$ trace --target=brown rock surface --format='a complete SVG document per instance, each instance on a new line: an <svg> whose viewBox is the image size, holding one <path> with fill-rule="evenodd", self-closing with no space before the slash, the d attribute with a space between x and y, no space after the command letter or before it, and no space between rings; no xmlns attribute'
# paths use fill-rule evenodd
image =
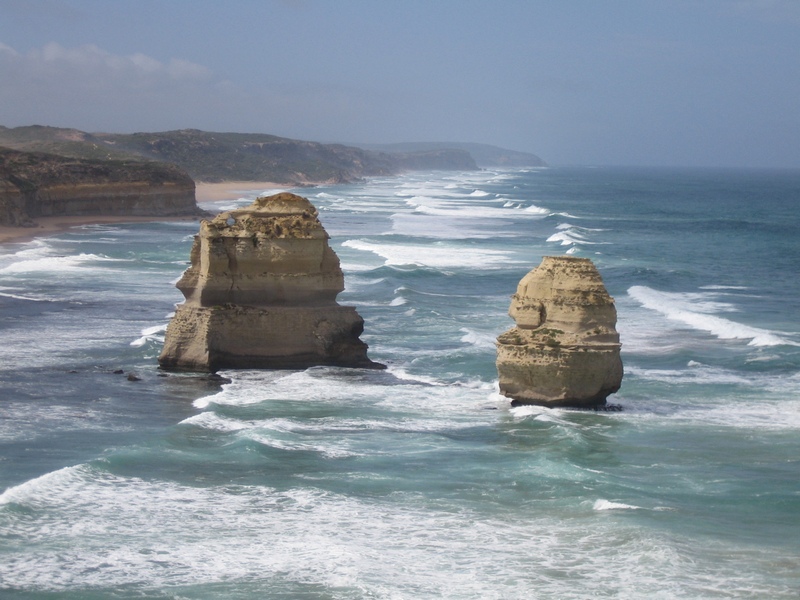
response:
<svg viewBox="0 0 800 600"><path fill-rule="evenodd" d="M596 268L590 259L562 256L543 258L542 263L521 279L508 312L517 325L497 338L497 363L500 391L516 404L588 407L605 404L607 396L619 390L623 374L619 337L616 328L616 311L613 299L608 293Z"/></svg>
<svg viewBox="0 0 800 600"><path fill-rule="evenodd" d="M186 297L168 326L164 348L159 360L163 368L212 371L222 368L301 368L318 365L376 368L383 367L367 358L367 345L358 338L363 330L363 320L353 307L341 306L336 301L336 295L345 288L338 258L328 244L328 236L319 220L316 208L306 199L290 193L259 198L249 207L220 214L212 220L202 221L191 252L191 265L176 285Z"/></svg>
<svg viewBox="0 0 800 600"><path fill-rule="evenodd" d="M192 216L201 214L195 202L195 183L187 174L174 166L156 163L79 159L34 152L24 152L0 148L0 226L33 226L35 219L42 217L85 216L130 216L134 217L157 216Z"/></svg>

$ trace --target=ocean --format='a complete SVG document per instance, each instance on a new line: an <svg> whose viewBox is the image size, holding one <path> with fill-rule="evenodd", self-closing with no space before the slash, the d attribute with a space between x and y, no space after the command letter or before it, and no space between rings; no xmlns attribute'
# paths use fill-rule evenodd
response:
<svg viewBox="0 0 800 600"><path fill-rule="evenodd" d="M222 371L226 384L196 375L161 373L156 361L169 317L182 296L173 285L187 266L195 222L166 222L85 226L32 242L0 246L0 597L13 599L214 598L246 599L797 598L800 594L800 171L551 168L415 173L361 183L295 190L315 203L345 272L346 289L338 298L363 315L370 357L389 366L385 372L322 367L298 371ZM494 339L514 324L506 314L518 281L546 255L566 254L592 258L616 302L625 374L621 390L608 399L621 413L511 406L497 391ZM249 204L262 190L250 190L238 200L203 205L213 211Z"/></svg>

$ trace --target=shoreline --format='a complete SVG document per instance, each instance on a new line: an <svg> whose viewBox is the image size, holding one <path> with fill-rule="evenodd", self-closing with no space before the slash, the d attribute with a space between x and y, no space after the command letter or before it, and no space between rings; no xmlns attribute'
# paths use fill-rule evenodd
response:
<svg viewBox="0 0 800 600"><path fill-rule="evenodd" d="M202 217L197 215L177 216L109 216L95 215L93 216L73 216L37 217L35 221L38 225L31 227L22 227L0 226L0 245L8 243L21 243L28 242L41 237L46 237L67 231L72 228L89 225L127 223L165 222L176 221L199 221Z"/></svg>
<svg viewBox="0 0 800 600"><path fill-rule="evenodd" d="M261 181L226 181L216 183L196 182L196 200L198 203L203 202L211 202L229 200L235 200L247 193L269 191L287 190L297 186Z"/></svg>
<svg viewBox="0 0 800 600"><path fill-rule="evenodd" d="M35 218L36 226L26 227L0 226L0 244L28 242L40 237L45 237L66 231L72 228L86 225L107 224L182 221L200 221L203 217L195 215L169 216L85 215L87 216L56 216ZM234 200L249 192L284 189L288 189L292 187L269 182L230 181L217 183L196 183L195 198L197 203Z"/></svg>

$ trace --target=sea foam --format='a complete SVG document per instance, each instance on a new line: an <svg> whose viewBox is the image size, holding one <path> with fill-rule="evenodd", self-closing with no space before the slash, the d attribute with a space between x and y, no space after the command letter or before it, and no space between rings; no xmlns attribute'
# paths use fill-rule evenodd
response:
<svg viewBox="0 0 800 600"><path fill-rule="evenodd" d="M623 503L615 502L603 499L598 499L593 505L593 509L597 511L617 510L626 509L640 509L641 507L633 505Z"/></svg>
<svg viewBox="0 0 800 600"><path fill-rule="evenodd" d="M417 494L401 492L360 498L315 487L290 486L287 490L230 483L223 486L190 485L115 475L82 465L41 478L3 495L38 509L36 519L2 519L12 550L0 566L0 576L7 587L57 593L78 589L137 589L137 596L184 586L248 585L261 581L260 596L288 589L287 597L305 595L305 590L342 590L348 596L496 598L503 597L576 597L657 595L667 581L681 580L672 597L698 597L721 581L738 589L770 591L765 582L752 580L752 571L782 558L777 551L733 552L722 562L712 555L722 549L704 546L701 554L686 536L590 516L592 512L634 507L601 500L591 510L565 505L562 517L536 516L521 520L453 504L445 496L435 503L420 502ZM361 486L380 481L380 473L341 471L339 478ZM580 518L587 526L574 527L574 518Z"/></svg>
<svg viewBox="0 0 800 600"><path fill-rule="evenodd" d="M459 267L476 269L497 267L506 265L510 262L514 262L511 252L494 249L467 249L462 247L432 244L381 244L365 240L347 240L342 245L346 247L376 254L384 258L386 266L401 266L405 265L422 266L440 269L459 268Z"/></svg>
<svg viewBox="0 0 800 600"><path fill-rule="evenodd" d="M165 333L168 324L162 324L155 326L146 328L141 331L141 337L131 342L129 346L138 347L144 346L148 341L160 342L164 342L164 336L158 334Z"/></svg>
<svg viewBox="0 0 800 600"><path fill-rule="evenodd" d="M481 349L495 349L496 334L492 333L481 332L468 328L461 328L460 331L465 334L459 340L465 343Z"/></svg>
<svg viewBox="0 0 800 600"><path fill-rule="evenodd" d="M603 229L591 228L586 228L566 223L562 223L556 226L557 232L548 237L546 241L552 243L557 242L565 246L594 245L608 243L592 241L586 237L594 232L600 232L604 231Z"/></svg>
<svg viewBox="0 0 800 600"><path fill-rule="evenodd" d="M18 261L1 268L0 273L19 274L41 272L59 272L84 270L90 267L97 266L98 263L106 265L109 263L121 262L121 259L114 259L93 254L87 254L83 253L72 256L49 256Z"/></svg>
<svg viewBox="0 0 800 600"><path fill-rule="evenodd" d="M742 324L710 313L715 312L735 312L736 308L730 304L717 302L713 296L694 294L663 292L644 286L634 286L628 289L628 295L646 308L659 312L669 319L681 323L697 330L707 332L721 339L728 340L736 339L747 340L750 346L776 346L783 345L800 346L800 344L784 337L785 334Z"/></svg>

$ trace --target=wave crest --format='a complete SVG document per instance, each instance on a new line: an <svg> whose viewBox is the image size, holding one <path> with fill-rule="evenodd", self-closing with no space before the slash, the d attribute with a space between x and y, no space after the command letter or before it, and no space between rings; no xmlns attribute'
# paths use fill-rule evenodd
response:
<svg viewBox="0 0 800 600"><path fill-rule="evenodd" d="M659 312L669 319L678 322L700 331L704 331L724 340L738 339L747 341L750 346L776 346L781 345L800 346L800 344L784 337L784 332L776 332L747 325L712 314L716 312L735 312L737 308L727 303L721 303L714 300L715 296L709 293L703 294L662 292L645 286L634 286L628 289L628 295L639 303L645 308Z"/></svg>

